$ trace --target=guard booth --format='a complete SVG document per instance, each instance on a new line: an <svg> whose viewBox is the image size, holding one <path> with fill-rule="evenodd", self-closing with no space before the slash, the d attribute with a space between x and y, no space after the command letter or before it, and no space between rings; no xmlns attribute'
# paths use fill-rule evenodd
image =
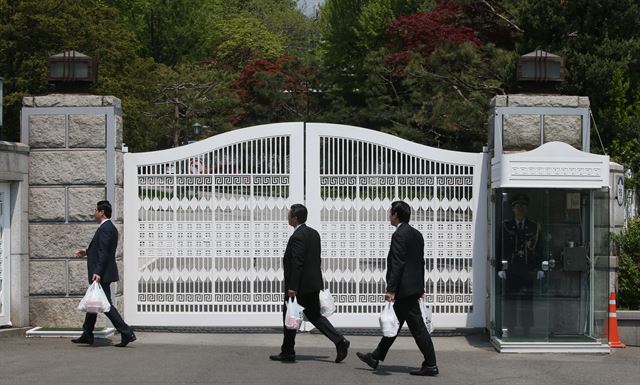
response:
<svg viewBox="0 0 640 385"><path fill-rule="evenodd" d="M590 153L590 125L589 102L587 97L547 95L511 95L495 97L492 102L489 126L491 164L489 189L490 263L488 276L491 298L488 324L493 345L501 352L608 352L607 316L609 277L609 157Z"/></svg>

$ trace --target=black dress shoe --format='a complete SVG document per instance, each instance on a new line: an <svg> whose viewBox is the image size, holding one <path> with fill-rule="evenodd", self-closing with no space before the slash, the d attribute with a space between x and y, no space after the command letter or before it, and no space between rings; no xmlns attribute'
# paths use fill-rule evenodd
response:
<svg viewBox="0 0 640 385"><path fill-rule="evenodd" d="M356 354L359 359L365 363L370 367L375 370L378 366L379 362L379 360L374 359L371 353L366 353L357 352Z"/></svg>
<svg viewBox="0 0 640 385"><path fill-rule="evenodd" d="M115 345L117 347L126 347L128 344L137 340L137 338L133 332L132 334L128 336L126 335L122 335L122 337L121 342Z"/></svg>
<svg viewBox="0 0 640 385"><path fill-rule="evenodd" d="M335 360L336 364L342 361L346 358L350 344L349 340L344 339L337 344L336 345L337 355Z"/></svg>
<svg viewBox="0 0 640 385"><path fill-rule="evenodd" d="M422 369L411 371L410 373L411 375L422 376L436 376L440 373L437 366L430 367L428 366L424 366L420 368Z"/></svg>
<svg viewBox="0 0 640 385"><path fill-rule="evenodd" d="M87 344L92 345L94 342L94 336L89 334L83 333L81 336L75 339L72 339L71 342L78 344Z"/></svg>
<svg viewBox="0 0 640 385"><path fill-rule="evenodd" d="M285 362L295 362L295 354L289 354L281 353L277 355L272 355L269 357L271 360Z"/></svg>

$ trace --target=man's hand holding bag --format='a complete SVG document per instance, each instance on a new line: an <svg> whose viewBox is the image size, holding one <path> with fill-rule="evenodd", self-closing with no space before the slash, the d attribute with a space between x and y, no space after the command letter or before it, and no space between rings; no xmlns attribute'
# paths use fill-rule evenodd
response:
<svg viewBox="0 0 640 385"><path fill-rule="evenodd" d="M302 324L304 307L300 306L297 301L297 297L289 297L287 304L287 311L285 317L285 328L292 330L298 330Z"/></svg>
<svg viewBox="0 0 640 385"><path fill-rule="evenodd" d="M78 306L79 310L89 313L105 313L110 312L111 306L101 286L98 282L93 282L89 287L85 295L80 302Z"/></svg>
<svg viewBox="0 0 640 385"><path fill-rule="evenodd" d="M392 302L386 301L382 312L379 317L380 326L384 337L394 337L397 335L398 331L400 325L394 310Z"/></svg>

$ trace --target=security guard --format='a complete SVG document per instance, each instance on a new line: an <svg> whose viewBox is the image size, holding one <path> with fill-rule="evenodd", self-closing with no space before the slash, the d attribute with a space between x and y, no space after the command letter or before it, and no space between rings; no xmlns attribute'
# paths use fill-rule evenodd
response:
<svg viewBox="0 0 640 385"><path fill-rule="evenodd" d="M503 296L504 300L502 330L506 329L507 336L503 334L503 338L517 336L529 336L529 330L533 323L533 288L535 279L541 280L545 275L541 268L542 251L541 232L540 225L527 217L528 212L529 198L523 194L517 194L511 202L513 218L503 222L501 231L502 249L502 255L498 265L498 276L503 280Z"/></svg>

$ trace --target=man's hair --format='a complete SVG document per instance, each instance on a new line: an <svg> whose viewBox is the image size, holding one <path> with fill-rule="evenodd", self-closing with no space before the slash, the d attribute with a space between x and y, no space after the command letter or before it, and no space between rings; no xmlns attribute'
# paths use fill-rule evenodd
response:
<svg viewBox="0 0 640 385"><path fill-rule="evenodd" d="M402 223L407 223L410 221L411 213L411 208L406 202L402 201L394 201L391 205L391 214L396 214Z"/></svg>
<svg viewBox="0 0 640 385"><path fill-rule="evenodd" d="M297 218L299 224L302 224L306 222L308 214L307 208L304 205L300 204L293 204L290 209L291 209L291 214L292 216Z"/></svg>
<svg viewBox="0 0 640 385"><path fill-rule="evenodd" d="M102 211L106 214L104 215L108 218L111 218L112 212L112 207L109 201L105 200L97 202L97 209L98 211Z"/></svg>

